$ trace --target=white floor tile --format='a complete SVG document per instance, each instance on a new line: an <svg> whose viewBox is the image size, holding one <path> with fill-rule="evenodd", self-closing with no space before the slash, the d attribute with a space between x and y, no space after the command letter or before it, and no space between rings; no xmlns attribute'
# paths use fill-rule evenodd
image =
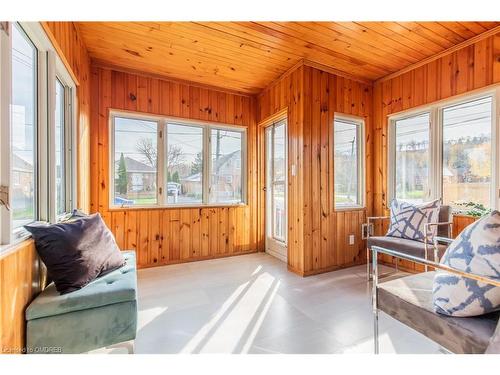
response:
<svg viewBox="0 0 500 375"><path fill-rule="evenodd" d="M371 284L366 281L366 266L359 266L304 278L287 271L286 264L266 254L260 253L242 256L139 270L138 275L139 314L138 332L135 347L136 353L257 353L261 354L286 353L373 353L373 319L371 305ZM440 353L439 346L381 312L380 317L380 347L382 353ZM121 348L97 350L93 353L122 353ZM381 266L383 273L393 269Z"/></svg>

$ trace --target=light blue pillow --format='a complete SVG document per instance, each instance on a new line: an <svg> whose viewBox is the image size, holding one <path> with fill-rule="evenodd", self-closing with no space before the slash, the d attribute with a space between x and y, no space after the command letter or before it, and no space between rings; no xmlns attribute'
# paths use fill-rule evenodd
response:
<svg viewBox="0 0 500 375"><path fill-rule="evenodd" d="M442 258L441 263L456 269L495 279L500 280L500 211L494 211L466 227L448 248ZM446 272L438 271L434 279L433 292L433 302L435 311L446 315L464 317L476 316L495 311L500 309L500 288Z"/></svg>
<svg viewBox="0 0 500 375"><path fill-rule="evenodd" d="M424 242L425 238L425 224L429 223L438 222L440 206L440 201L438 200L417 205L395 199L391 202L390 209L390 225L387 234L387 236L404 238ZM432 226L430 234L434 234L436 227Z"/></svg>

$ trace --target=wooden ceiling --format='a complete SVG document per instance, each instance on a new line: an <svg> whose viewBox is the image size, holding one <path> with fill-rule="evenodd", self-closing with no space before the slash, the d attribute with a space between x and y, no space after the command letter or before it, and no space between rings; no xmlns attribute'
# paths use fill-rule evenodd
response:
<svg viewBox="0 0 500 375"><path fill-rule="evenodd" d="M92 59L99 63L122 67L247 93L258 93L302 59L367 80L376 80L443 51L500 25L500 22L158 22L78 22L78 26Z"/></svg>

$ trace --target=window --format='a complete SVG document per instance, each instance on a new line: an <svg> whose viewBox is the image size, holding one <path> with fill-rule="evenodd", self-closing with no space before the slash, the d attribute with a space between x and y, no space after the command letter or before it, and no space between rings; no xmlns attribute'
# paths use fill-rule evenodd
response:
<svg viewBox="0 0 500 375"><path fill-rule="evenodd" d="M114 163L111 176L115 187L111 197L111 206L148 206L152 205L187 206L240 204L244 202L245 191L245 129L183 121L144 115L113 112L111 116Z"/></svg>
<svg viewBox="0 0 500 375"><path fill-rule="evenodd" d="M334 122L334 195L335 207L340 209L344 208L359 207L363 207L363 180L363 163L364 159L363 148L363 120L340 115L336 115Z"/></svg>
<svg viewBox="0 0 500 375"><path fill-rule="evenodd" d="M2 245L8 245L27 237L27 232L22 227L26 224L35 221L55 222L65 213L73 208L74 175L72 165L74 144L72 128L74 122L71 104L75 86L69 73L39 23L4 23L0 29L0 123L1 132L0 143L0 185L5 186L2 190L3 198L10 207L10 211L4 206L0 206L0 254L6 247Z"/></svg>
<svg viewBox="0 0 500 375"><path fill-rule="evenodd" d="M487 97L453 106L445 107L442 111L442 182L443 204L452 204L463 202L472 202L481 204L489 208L492 189L492 97Z"/></svg>
<svg viewBox="0 0 500 375"><path fill-rule="evenodd" d="M211 129L211 164L210 168L211 174L210 202L217 203L237 203L242 201L242 171L241 167L243 134L241 132L222 129Z"/></svg>
<svg viewBox="0 0 500 375"><path fill-rule="evenodd" d="M493 209L497 204L494 192L496 185L495 166L498 156L495 138L497 125L494 113L497 90L463 99L443 102L432 106L415 115L399 115L391 119L389 133L390 148L389 163L389 180L390 198L394 197L412 202L420 202L432 199L442 199L443 204L458 206L462 203L480 204Z"/></svg>
<svg viewBox="0 0 500 375"><path fill-rule="evenodd" d="M203 185L204 181L203 164L203 128L185 125L173 124L168 123L167 126L167 138L168 142L167 151L167 203L176 204L198 204L203 202Z"/></svg>
<svg viewBox="0 0 500 375"><path fill-rule="evenodd" d="M37 48L17 23L12 29L12 93L11 116L11 171L12 179L15 183L11 188L12 225L12 229L16 229L36 219L35 187L36 181L36 159L37 99Z"/></svg>
<svg viewBox="0 0 500 375"><path fill-rule="evenodd" d="M66 175L65 170L65 148L66 144L65 139L65 89L60 80L56 78L56 87L55 94L56 92L55 109L55 145L56 189L56 208L57 216L66 213L66 187L64 175Z"/></svg>
<svg viewBox="0 0 500 375"><path fill-rule="evenodd" d="M114 148L113 168L114 172L114 205L145 205L157 203L157 174L158 154L157 141L158 123L153 121L149 121L130 118L116 117L114 120L114 137L115 141Z"/></svg>
<svg viewBox="0 0 500 375"><path fill-rule="evenodd" d="M395 192L397 198L416 203L422 202L430 197L430 193L429 185L430 179L430 156L429 152L430 128L430 113L417 114L418 115L398 120L394 123L395 131Z"/></svg>

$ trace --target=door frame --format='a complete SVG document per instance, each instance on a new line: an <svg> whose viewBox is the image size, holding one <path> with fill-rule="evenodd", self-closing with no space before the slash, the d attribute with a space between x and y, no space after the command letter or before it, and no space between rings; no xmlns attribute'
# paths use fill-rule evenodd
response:
<svg viewBox="0 0 500 375"><path fill-rule="evenodd" d="M288 131L287 110L285 109L259 124L262 131L262 146L261 150L263 171L262 187L263 193L263 222L264 248L265 252L287 263L288 259L288 205ZM284 185L285 189L285 198L284 200L286 208L285 223L285 242L273 238L271 233L272 229L272 220L270 219L269 204L269 197L270 193L269 189L268 162L268 151L267 136L269 128L283 122L285 127L285 163L286 169Z"/></svg>

